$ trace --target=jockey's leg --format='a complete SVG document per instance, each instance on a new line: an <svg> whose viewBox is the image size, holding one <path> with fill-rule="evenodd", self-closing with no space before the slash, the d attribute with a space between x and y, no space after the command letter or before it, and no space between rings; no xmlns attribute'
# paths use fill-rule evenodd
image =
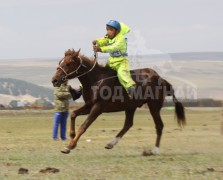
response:
<svg viewBox="0 0 223 180"><path fill-rule="evenodd" d="M135 86L136 84L133 80L130 73L130 69L128 60L124 60L123 62L119 64L119 65L116 69L119 81L123 86L126 90L127 91L129 87Z"/></svg>
<svg viewBox="0 0 223 180"><path fill-rule="evenodd" d="M118 68L117 66L117 73L119 81L125 89L129 95L130 98L132 99L135 92L135 88L136 84L133 80L130 73L129 63L128 60L125 60L121 63L120 64Z"/></svg>

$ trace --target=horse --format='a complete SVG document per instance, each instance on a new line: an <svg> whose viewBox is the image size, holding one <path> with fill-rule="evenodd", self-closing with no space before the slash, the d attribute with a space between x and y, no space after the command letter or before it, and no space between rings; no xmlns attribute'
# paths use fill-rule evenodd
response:
<svg viewBox="0 0 223 180"><path fill-rule="evenodd" d="M160 143L164 125L160 115L160 111L163 105L166 96L172 96L175 107L175 113L179 127L183 127L186 123L184 108L183 104L176 99L174 92L174 90L169 82L159 76L157 72L149 68L131 70L130 72L133 79L136 83L136 91L132 99L129 97L126 91L119 82L116 72L108 67L99 64L96 59L90 58L80 54L80 49L76 51L68 49L65 53L64 58L60 61L56 71L52 78L52 82L53 86L60 86L65 81L69 79L78 78L83 87L83 94L82 94L85 104L71 113L71 119L70 134L71 140L68 146L67 146L60 152L67 154L76 147L79 139L89 127L97 118L97 117L103 113L108 113L112 112L125 111L125 119L123 128L120 131L114 138L114 139L105 146L106 149L112 149L124 135L133 125L134 114L137 108L145 104L147 104L155 124L156 132L157 136L156 137L155 147L151 150L152 154L159 154L160 150ZM86 119L76 133L75 128L75 119L81 115L88 115Z"/></svg>

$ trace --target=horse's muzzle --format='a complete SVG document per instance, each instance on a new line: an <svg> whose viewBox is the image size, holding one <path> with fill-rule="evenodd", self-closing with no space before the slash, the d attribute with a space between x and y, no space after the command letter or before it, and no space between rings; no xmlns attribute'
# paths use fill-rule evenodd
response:
<svg viewBox="0 0 223 180"><path fill-rule="evenodd" d="M64 82L63 79L65 78L59 77L61 78L57 78L53 80L52 79L52 83L54 87L60 87L60 85Z"/></svg>

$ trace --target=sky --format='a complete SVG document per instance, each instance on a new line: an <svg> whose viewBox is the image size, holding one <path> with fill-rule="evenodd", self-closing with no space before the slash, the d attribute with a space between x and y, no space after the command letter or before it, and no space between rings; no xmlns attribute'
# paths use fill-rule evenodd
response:
<svg viewBox="0 0 223 180"><path fill-rule="evenodd" d="M123 0L114 0L110 1L100 0L0 0L0 59L44 58L49 58L62 57L67 49L73 48L77 51L80 47L82 53L88 56L93 54L91 43L94 39L105 36L105 25L109 20L114 19L122 22L130 26L131 32L127 34L130 52L136 52L143 54L186 52L223 51L223 0L139 0L135 1Z"/></svg>

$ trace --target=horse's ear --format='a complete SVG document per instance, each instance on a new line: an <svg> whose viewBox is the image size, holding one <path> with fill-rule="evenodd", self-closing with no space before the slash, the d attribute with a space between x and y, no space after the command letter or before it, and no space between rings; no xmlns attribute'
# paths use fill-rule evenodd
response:
<svg viewBox="0 0 223 180"><path fill-rule="evenodd" d="M79 55L80 49L76 52L73 52L75 53L71 56L74 58L77 58Z"/></svg>
<svg viewBox="0 0 223 180"><path fill-rule="evenodd" d="M81 49L81 47L75 54L76 57L78 57Z"/></svg>
<svg viewBox="0 0 223 180"><path fill-rule="evenodd" d="M74 60L75 59L79 56L80 48L78 51L73 53L71 56Z"/></svg>

